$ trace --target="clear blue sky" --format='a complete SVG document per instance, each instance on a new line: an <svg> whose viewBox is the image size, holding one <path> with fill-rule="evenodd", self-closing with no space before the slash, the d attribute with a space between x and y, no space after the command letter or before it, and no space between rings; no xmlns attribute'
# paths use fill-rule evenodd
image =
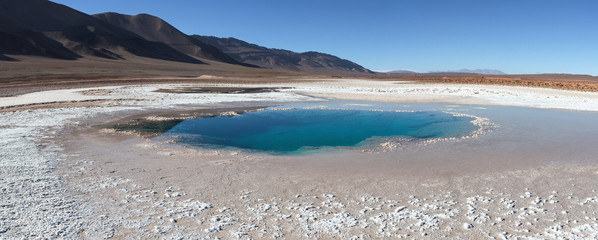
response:
<svg viewBox="0 0 598 240"><path fill-rule="evenodd" d="M354 61L373 70L386 70L407 69L419 72L485 68L496 69L509 73L574 73L598 75L598 1L594 0L426 0L374 0L370 1L330 0L304 0L300 1L272 0L241 0L237 1L179 0L166 1L160 0L54 0L88 14L110 11L128 14L148 13L160 17L186 33L224 37L233 37L268 47L287 49L300 52L309 51L325 52Z"/></svg>

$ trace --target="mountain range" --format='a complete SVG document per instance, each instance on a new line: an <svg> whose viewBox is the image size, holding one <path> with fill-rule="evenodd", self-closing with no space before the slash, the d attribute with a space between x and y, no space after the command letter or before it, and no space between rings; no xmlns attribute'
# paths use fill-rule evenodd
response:
<svg viewBox="0 0 598 240"><path fill-rule="evenodd" d="M483 74L486 75L503 75L507 74L499 70L493 69L459 69L461 70L452 71L448 71L446 72L465 73Z"/></svg>
<svg viewBox="0 0 598 240"><path fill-rule="evenodd" d="M149 41L138 35L111 24L65 6L44 0L1 0L0 6L0 55L38 55L53 58L73 60L87 56L91 56L115 60L124 59L129 55L188 63L201 63L203 62L180 52L162 43Z"/></svg>
<svg viewBox="0 0 598 240"><path fill-rule="evenodd" d="M507 74L499 70L491 69L459 69L461 70L449 71L432 71L425 74L439 74L446 73L457 74L461 73L472 74L495 75L503 75ZM388 75L399 74L405 75L406 74L422 74L417 72L409 70L395 70L391 71L383 72L383 73Z"/></svg>
<svg viewBox="0 0 598 240"><path fill-rule="evenodd" d="M181 52L191 56L233 64L242 64L221 51L215 47L198 40L183 33L165 21L157 17L146 14L140 14L135 16L110 12L92 15L93 17L107 22L115 26L118 26L136 34L148 40L163 43Z"/></svg>
<svg viewBox="0 0 598 240"><path fill-rule="evenodd" d="M286 50L268 48L254 44L249 43L235 38L221 38L210 36L193 35L193 37L209 44L215 46L238 61L266 68L294 70L295 71L314 72L335 74L340 73L373 74L373 72L353 62L328 54L310 51L310 52L299 53Z"/></svg>
<svg viewBox="0 0 598 240"><path fill-rule="evenodd" d="M314 52L297 53L285 50L267 48L232 38L221 38L196 35L188 36L160 18L146 14L126 15L113 12L89 15L60 4L45 0L0 0L0 61L19 61L19 56L26 55L42 56L53 59L74 60L85 58L98 58L119 61L128 61L139 57L194 64L208 64L212 61L244 66L332 74L372 74L373 72L353 62L329 54Z"/></svg>
<svg viewBox="0 0 598 240"><path fill-rule="evenodd" d="M328 54L312 51L300 53L287 50L270 48L246 42L232 37L226 38L198 35L188 35L158 17L146 14L128 15L111 12L89 15L60 4L45 0L0 0L0 61L20 61L19 56L26 55L42 56L52 59L75 60L85 58L97 58L118 61L129 61L140 57L145 58L195 64L209 64L213 61L247 67L285 70L329 74L367 75L376 73L354 62ZM427 74L454 73L501 75L506 73L492 69L461 69L454 71L431 72ZM380 74L391 75L409 75L418 73L406 70L398 70Z"/></svg>

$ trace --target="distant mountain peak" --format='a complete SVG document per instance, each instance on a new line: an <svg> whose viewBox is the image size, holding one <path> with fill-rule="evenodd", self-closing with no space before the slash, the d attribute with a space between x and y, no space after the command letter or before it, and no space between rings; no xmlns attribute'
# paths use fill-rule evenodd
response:
<svg viewBox="0 0 598 240"><path fill-rule="evenodd" d="M197 39L215 46L238 61L241 62L255 65L266 68L279 69L329 74L374 74L369 69L348 60L339 58L333 55L314 51L310 51L299 53L287 50L269 48L246 42L232 37L222 38L211 36L192 35Z"/></svg>
<svg viewBox="0 0 598 240"><path fill-rule="evenodd" d="M189 63L203 63L198 60L182 53L162 43L149 41L136 34L63 5L45 0L11 0L7 1L0 1L0 32L3 36L0 42L0 54L23 55L35 55L53 58L74 60L86 56L90 56L117 60L124 59L124 55L133 55L141 57Z"/></svg>
<svg viewBox="0 0 598 240"><path fill-rule="evenodd" d="M412 74L417 73L417 72L410 70L394 70L392 71L388 71L385 73L394 74L399 74L397 73L406 74Z"/></svg>
<svg viewBox="0 0 598 240"><path fill-rule="evenodd" d="M134 15L129 15L112 12L98 14L91 16L63 5L46 0L0 0L0 61L18 60L11 55L35 55L59 59L74 60L85 57L95 57L116 60L127 60L136 57L149 58L188 63L207 63L203 60L210 60L253 67L259 67L329 74L355 74L364 75L375 73L356 63L330 54L313 51L299 53L281 49L273 49L253 44L234 38L222 38L202 36L190 36L183 33L173 26L158 17L145 13Z"/></svg>
<svg viewBox="0 0 598 240"><path fill-rule="evenodd" d="M447 71L449 72L468 73L482 74L489 75L503 75L507 74L499 70L493 69L459 69L461 70L451 71Z"/></svg>
<svg viewBox="0 0 598 240"><path fill-rule="evenodd" d="M233 64L247 65L237 61L221 51L217 48L185 34L170 24L158 17L144 13L135 15L129 15L110 12L92 15L92 16L135 33L151 41L160 42L165 44L181 52L190 56L223 62Z"/></svg>

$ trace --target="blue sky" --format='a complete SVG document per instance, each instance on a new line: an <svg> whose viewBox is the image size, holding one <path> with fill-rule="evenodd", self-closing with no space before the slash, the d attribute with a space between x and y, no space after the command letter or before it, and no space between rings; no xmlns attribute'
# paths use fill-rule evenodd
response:
<svg viewBox="0 0 598 240"><path fill-rule="evenodd" d="M351 60L373 70L386 70L407 69L419 72L485 68L501 70L508 73L573 73L598 75L598 0L542 0L451 0L377 0L373 1L311 0L294 1L274 0L207 1L199 0L104 0L100 1L84 0L54 0L57 2L89 14L111 11L127 14L147 13L160 17L187 34L212 35L222 37L233 37L268 47L287 49L300 52L315 51L328 53Z"/></svg>

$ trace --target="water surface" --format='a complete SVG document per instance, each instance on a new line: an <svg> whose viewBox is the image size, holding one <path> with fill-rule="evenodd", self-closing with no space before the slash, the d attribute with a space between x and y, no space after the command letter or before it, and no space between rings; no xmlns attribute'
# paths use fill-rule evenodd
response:
<svg viewBox="0 0 598 240"><path fill-rule="evenodd" d="M283 153L295 153L308 151L325 147L348 146L359 146L365 144L366 140L378 137L404 137L424 139L436 138L455 137L466 135L477 128L471 123L472 117L459 117L439 111L410 111L359 109L301 109L281 110L267 109L263 111L251 112L236 116L220 116L216 117L191 119L183 121L164 134L168 136L178 136L180 143L204 147L224 148L228 147L253 150Z"/></svg>

